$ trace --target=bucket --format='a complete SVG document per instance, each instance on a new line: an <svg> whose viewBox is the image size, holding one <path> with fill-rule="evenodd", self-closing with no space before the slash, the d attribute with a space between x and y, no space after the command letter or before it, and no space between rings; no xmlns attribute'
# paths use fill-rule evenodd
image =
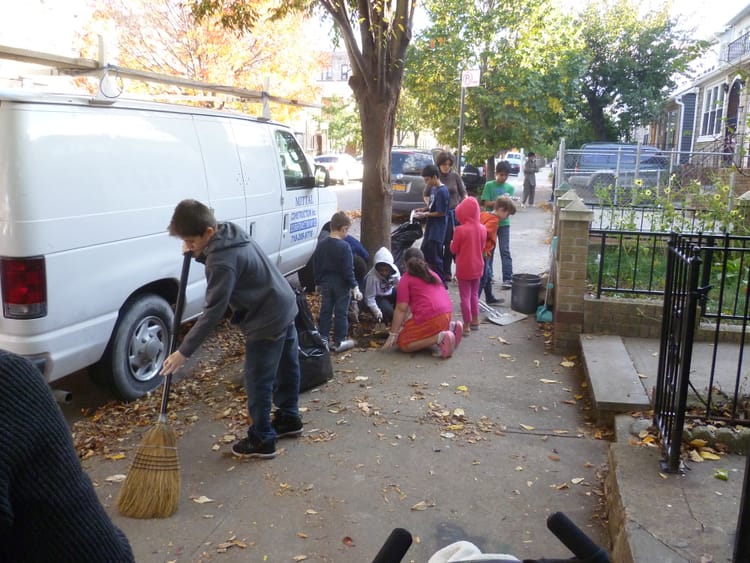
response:
<svg viewBox="0 0 750 563"><path fill-rule="evenodd" d="M541 285L541 278L539 275L527 274L514 274L512 277L511 300L511 308L515 311L526 314L536 313L539 302L539 292Z"/></svg>

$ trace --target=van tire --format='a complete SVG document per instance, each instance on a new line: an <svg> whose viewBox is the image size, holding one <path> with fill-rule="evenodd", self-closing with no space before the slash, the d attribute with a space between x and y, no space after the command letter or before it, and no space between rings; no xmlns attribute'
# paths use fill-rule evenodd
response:
<svg viewBox="0 0 750 563"><path fill-rule="evenodd" d="M119 397L126 401L134 400L159 387L164 379L158 374L168 351L172 329L174 313L167 301L155 294L144 294L131 299L121 310L119 318L105 354L97 366L97 371L106 377Z"/></svg>

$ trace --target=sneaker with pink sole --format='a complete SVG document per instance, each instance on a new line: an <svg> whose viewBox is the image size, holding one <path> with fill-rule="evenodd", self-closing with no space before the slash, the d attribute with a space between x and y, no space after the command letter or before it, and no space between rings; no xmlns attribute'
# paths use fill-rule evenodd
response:
<svg viewBox="0 0 750 563"><path fill-rule="evenodd" d="M455 349L455 338L454 333L448 330L449 331L442 331L438 336L438 340L437 344L440 352L440 358L446 359L450 357Z"/></svg>
<svg viewBox="0 0 750 563"><path fill-rule="evenodd" d="M463 323L459 320L455 320L450 322L449 329L454 335L455 340L455 344L454 349L458 348L460 343L463 336Z"/></svg>

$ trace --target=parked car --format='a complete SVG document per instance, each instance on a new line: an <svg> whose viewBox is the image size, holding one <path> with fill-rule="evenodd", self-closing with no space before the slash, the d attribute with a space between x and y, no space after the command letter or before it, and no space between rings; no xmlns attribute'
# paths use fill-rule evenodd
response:
<svg viewBox="0 0 750 563"><path fill-rule="evenodd" d="M406 214L417 208L424 207L423 192L425 185L422 175L422 169L427 165L434 164L434 152L426 149L395 147L391 151L391 172L392 206L393 213Z"/></svg>
<svg viewBox="0 0 750 563"><path fill-rule="evenodd" d="M518 176L522 168L523 162L523 154L516 152L508 152L502 160L507 161L510 165L510 175Z"/></svg>
<svg viewBox="0 0 750 563"><path fill-rule="evenodd" d="M363 175L363 168L362 163L352 156L344 152L339 154L329 154L317 156L314 159L315 164L321 165L328 171L329 177L331 182L339 182L343 184L347 183L351 180L361 180Z"/></svg>
<svg viewBox="0 0 750 563"><path fill-rule="evenodd" d="M584 144L578 152L574 167L567 181L584 200L597 200L596 193L598 189L617 186L626 190L633 188L639 179L639 188L644 189L652 188L667 179L668 159L654 147L634 144L599 142Z"/></svg>
<svg viewBox="0 0 750 563"><path fill-rule="evenodd" d="M476 166L469 164L462 167L461 177L469 194L475 195L480 192L486 182L486 177L484 173L484 166L480 165Z"/></svg>

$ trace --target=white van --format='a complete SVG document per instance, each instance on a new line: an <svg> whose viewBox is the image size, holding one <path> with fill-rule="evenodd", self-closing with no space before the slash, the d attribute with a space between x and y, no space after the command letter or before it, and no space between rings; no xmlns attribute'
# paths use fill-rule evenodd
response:
<svg viewBox="0 0 750 563"><path fill-rule="evenodd" d="M264 120L191 107L120 100L104 102L97 98L0 90L0 284L1 288L0 347L30 358L50 382L90 365L93 373L108 379L123 399L132 400L161 384L159 370L168 348L181 263L181 241L168 236L166 228L177 202L190 197L210 204L219 220L235 221L257 240L285 275L303 268L314 249L320 228L336 210L336 194L322 187L322 174L315 183L314 171L289 127ZM205 285L202 267L193 262L186 298L185 320L200 313Z"/></svg>

